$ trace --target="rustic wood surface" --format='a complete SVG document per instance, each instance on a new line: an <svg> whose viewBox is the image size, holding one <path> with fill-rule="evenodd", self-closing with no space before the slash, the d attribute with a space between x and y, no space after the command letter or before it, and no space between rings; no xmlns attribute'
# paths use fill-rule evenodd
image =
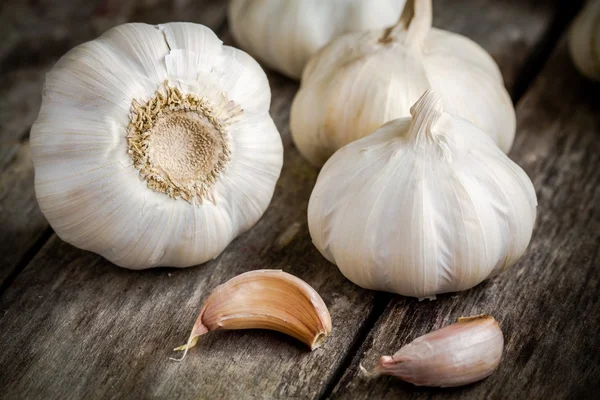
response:
<svg viewBox="0 0 600 400"><path fill-rule="evenodd" d="M551 1L481 0L435 1L435 26L467 35L487 49L498 62L515 101L529 88L518 106L519 130L512 156L532 176L540 201L538 222L529 251L516 267L499 277L472 290L424 302L363 290L345 280L335 267L324 260L312 245L305 222L308 199L318 172L302 159L290 141L288 126L289 108L298 85L274 73L268 73L273 95L271 112L284 140L285 164L271 207L253 229L233 242L219 258L200 267L181 270L163 268L139 273L116 268L99 256L73 248L53 235L36 205L27 133L36 115L44 73L65 50L116 24L131 20L155 23L170 20L191 20L207 24L229 43L224 1L138 0L22 2L7 1L0 13L0 26L7 30L7 40L0 47L0 117L0 171L0 281L4 283L0 301L0 397L9 399L98 398L422 398L445 396L475 398L592 398L600 382L600 354L594 341L600 328L599 298L600 262L599 171L600 89L579 76L571 65L562 42L540 74L536 76L571 15ZM242 272L261 268L280 268L309 282L322 296L330 310L335 328L323 347L311 353L302 344L277 333L262 331L212 333L202 338L183 363L168 361L172 348L184 342L202 302L213 287ZM500 321L506 340L505 357L500 369L485 381L462 389L442 390L417 388L386 377L370 381L361 376L358 365L373 366L379 355L391 353L419 335L449 323L458 316L489 311ZM291 240L282 248L280 239L283 234Z"/></svg>

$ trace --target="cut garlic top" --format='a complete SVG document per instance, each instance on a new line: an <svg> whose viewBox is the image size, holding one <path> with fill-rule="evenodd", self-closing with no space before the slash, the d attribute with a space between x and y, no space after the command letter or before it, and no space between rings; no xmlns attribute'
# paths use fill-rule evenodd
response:
<svg viewBox="0 0 600 400"><path fill-rule="evenodd" d="M395 23L406 0L233 0L229 2L229 20L233 36L238 44L269 67L295 79L299 79L308 60L317 50L335 37L344 33L384 28Z"/></svg>
<svg viewBox="0 0 600 400"><path fill-rule="evenodd" d="M302 155L313 164L320 166L339 148L371 133L390 120L409 116L409 109L424 91L431 88L441 95L445 109L474 123L494 139L503 151L508 152L511 148L516 128L516 118L512 101L506 90L498 67L490 56L480 46L463 36L431 28L432 15L431 0L409 0L398 24L389 30L364 33L351 33L335 39L312 58L304 71L300 89L293 103L290 122L292 137Z"/></svg>
<svg viewBox="0 0 600 400"><path fill-rule="evenodd" d="M471 288L490 276L512 266L523 254L530 240L536 215L537 200L534 188L526 173L500 150L489 137L470 122L442 111L442 97L429 90L410 110L414 118L398 119L385 125L371 135L345 146L332 156L321 171L309 202L308 213L309 230L315 245L328 260L337 265L346 277L362 287L422 298Z"/></svg>
<svg viewBox="0 0 600 400"><path fill-rule="evenodd" d="M163 25L127 24L111 29L96 40L80 45L66 54L47 75L40 114L31 131L31 146L34 165L36 193L41 209L58 235L75 246L96 252L118 265L134 269L162 266L184 267L202 263L219 255L231 240L251 227L267 208L282 166L282 142L269 113L270 91L266 76L258 64L244 52L225 46L209 28L197 24L172 23Z"/></svg>

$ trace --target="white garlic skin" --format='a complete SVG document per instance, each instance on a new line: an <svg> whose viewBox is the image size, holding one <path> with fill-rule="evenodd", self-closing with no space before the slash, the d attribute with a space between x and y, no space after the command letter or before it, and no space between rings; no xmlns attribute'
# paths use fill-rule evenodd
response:
<svg viewBox="0 0 600 400"><path fill-rule="evenodd" d="M476 382L490 376L496 369L501 361L504 343L503 335L498 323L494 318L488 315L460 318L458 322L420 337L402 348L392 356L383 356L373 372L377 374L391 375L418 386L443 387L452 387L461 386Z"/></svg>
<svg viewBox="0 0 600 400"><path fill-rule="evenodd" d="M426 89L433 89L441 95L446 111L460 116L474 123L490 136L504 152L508 152L512 145L516 129L516 116L512 101L505 88L499 68L487 52L474 42L465 37L431 27L431 0L416 0L417 13L406 30L399 24L392 33L388 42L380 42L386 31L352 33L336 38L312 58L304 71L300 89L293 102L290 119L292 137L298 149L307 160L316 166L321 166L339 148L372 132L388 121L409 116L410 108Z"/></svg>
<svg viewBox="0 0 600 400"><path fill-rule="evenodd" d="M294 79L299 79L308 60L316 51L335 37L348 32L361 31L384 28L395 23L406 0L230 0L228 13L231 30L237 44L267 66Z"/></svg>
<svg viewBox="0 0 600 400"><path fill-rule="evenodd" d="M224 45L209 28L197 24L172 23L164 25L126 24L109 30L98 39L78 46L64 55L47 75L40 114L31 130L31 147L35 173L35 191L42 211L59 237L80 248L98 253L117 265L132 269L141 269L159 266L185 267L199 264L217 257L234 238L254 225L266 209L271 199L283 163L283 150L280 136L269 114L270 92L266 75L256 61L242 51ZM133 100L147 101L165 81L185 93L193 93L211 102L217 119L232 104L237 104L243 112L225 126L232 157L203 202L194 204L150 189L133 164L126 138Z"/></svg>
<svg viewBox="0 0 600 400"><path fill-rule="evenodd" d="M334 154L321 170L308 206L308 225L313 242L323 256L336 265L347 278L361 287L421 298L432 297L436 294L466 290L513 265L527 248L535 221L537 201L534 188L526 173L503 153L488 136L470 122L442 111L441 97L428 91L413 107L413 118L399 119L386 124L371 135L347 145Z"/></svg>
<svg viewBox="0 0 600 400"><path fill-rule="evenodd" d="M596 0L590 0L572 24L569 35L569 48L573 61L580 73L592 80L600 81L600 1Z"/></svg>

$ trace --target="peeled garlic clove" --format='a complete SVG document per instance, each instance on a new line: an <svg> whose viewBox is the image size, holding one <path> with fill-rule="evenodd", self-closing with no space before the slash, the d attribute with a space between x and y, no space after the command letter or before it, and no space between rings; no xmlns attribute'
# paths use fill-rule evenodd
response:
<svg viewBox="0 0 600 400"><path fill-rule="evenodd" d="M502 356L504 340L498 323L491 315L481 315L472 317L460 318L456 323L418 338L402 348L392 356L382 356L374 371L368 375L391 375L418 386L451 387L466 385L483 379L491 375L498 366Z"/></svg>
<svg viewBox="0 0 600 400"><path fill-rule="evenodd" d="M271 68L295 79L299 79L308 60L317 50L335 37L343 33L382 29L395 23L406 0L261 0L230 0L228 12L230 27L237 44Z"/></svg>
<svg viewBox="0 0 600 400"><path fill-rule="evenodd" d="M449 32L432 28L432 0L408 0L400 21L393 28L365 33L350 33L335 39L316 54L307 65L303 74L300 88L293 102L290 118L290 126L293 140L304 157L316 166L321 166L338 149L373 132L385 123L398 118L410 116L410 108L428 88L439 93L446 111L469 120L490 136L504 152L510 151L516 130L516 115L512 101L505 88L499 68L489 54L477 44L465 37Z"/></svg>
<svg viewBox="0 0 600 400"><path fill-rule="evenodd" d="M185 350L182 360L190 348L194 347L200 336L215 330L266 329L278 331L293 337L308 345L313 350L319 347L330 333L332 328L330 315L326 306L317 292L307 283L292 275L279 270L257 270L242 274L215 288L206 301L202 310L195 323L187 344L179 347L174 350Z"/></svg>
<svg viewBox="0 0 600 400"><path fill-rule="evenodd" d="M470 122L444 111L442 97L429 90L411 109L413 118L398 119L383 126L371 135L347 145L334 154L321 170L309 201L308 212L308 226L313 242L323 256L336 265L347 278L364 288L391 292L421 298L468 289L515 264L525 251L530 241L536 216L537 199L533 184L525 172L505 155L487 135Z"/></svg>
<svg viewBox="0 0 600 400"><path fill-rule="evenodd" d="M217 257L233 239L254 225L269 205L283 163L283 150L280 136L269 114L270 92L266 75L255 61L245 53L224 45L208 27L189 23L171 23L157 26L133 23L114 27L99 38L76 47L63 56L47 75L40 113L31 130L31 148L35 174L36 195L42 211L57 234L64 240L80 248L98 253L119 266L136 269L164 266L185 267L199 264Z"/></svg>
<svg viewBox="0 0 600 400"><path fill-rule="evenodd" d="M569 47L571 55L575 65L581 73L590 79L600 81L600 1L596 0L590 0L572 24L569 35Z"/></svg>

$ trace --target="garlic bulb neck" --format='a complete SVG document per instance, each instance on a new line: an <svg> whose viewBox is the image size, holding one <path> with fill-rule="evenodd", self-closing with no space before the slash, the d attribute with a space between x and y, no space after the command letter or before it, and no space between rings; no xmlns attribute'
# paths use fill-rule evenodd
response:
<svg viewBox="0 0 600 400"><path fill-rule="evenodd" d="M433 128L437 123L443 112L442 101L441 96L436 92L428 89L419 100L411 107L410 112L413 118L409 129L408 136L411 141L417 146L425 144L425 142L432 143L437 143L437 135L433 132Z"/></svg>
<svg viewBox="0 0 600 400"><path fill-rule="evenodd" d="M408 0L397 24L385 30L379 41L381 44L388 44L393 42L396 38L399 32L406 32L405 41L406 45L421 46L432 27L432 0Z"/></svg>
<svg viewBox="0 0 600 400"><path fill-rule="evenodd" d="M163 193L173 198L181 198L193 204L200 204L208 195L210 189L231 159L231 147L230 140L223 126L240 111L235 109L230 115L215 116L214 108L207 101L192 94L183 94L177 89L164 84L146 103L133 100L128 131L128 152L141 177L150 189Z"/></svg>

